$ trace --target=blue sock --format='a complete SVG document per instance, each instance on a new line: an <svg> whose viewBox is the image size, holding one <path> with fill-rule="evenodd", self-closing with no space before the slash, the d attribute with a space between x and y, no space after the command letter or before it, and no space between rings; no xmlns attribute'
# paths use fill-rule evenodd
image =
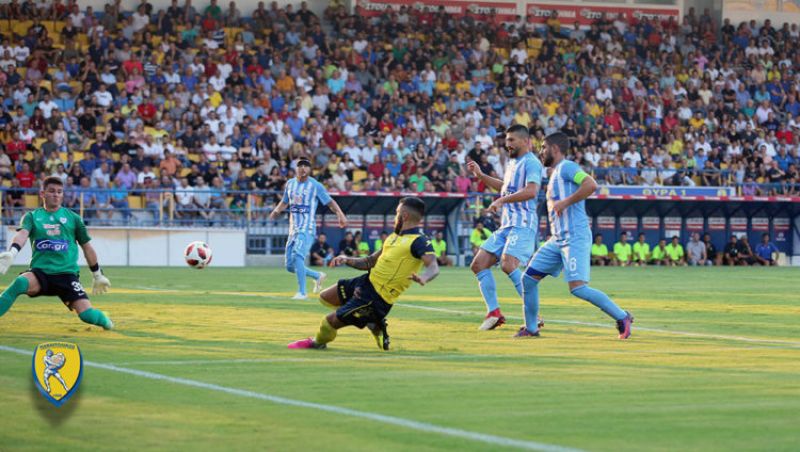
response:
<svg viewBox="0 0 800 452"><path fill-rule="evenodd" d="M519 296L523 296L522 273L518 268L513 271L507 275L512 282Z"/></svg>
<svg viewBox="0 0 800 452"><path fill-rule="evenodd" d="M310 268L305 268L306 276L311 278L315 280L318 280L320 276L320 273Z"/></svg>
<svg viewBox="0 0 800 452"><path fill-rule="evenodd" d="M306 269L304 263L304 257L298 254L294 254L294 268L296 277L298 284L298 292L302 294L306 294Z"/></svg>
<svg viewBox="0 0 800 452"><path fill-rule="evenodd" d="M616 320L620 320L626 317L626 313L618 306L603 292L592 288L587 285L584 285L570 292L575 296L591 303L601 309L602 311Z"/></svg>
<svg viewBox="0 0 800 452"><path fill-rule="evenodd" d="M499 308L499 305L497 297L495 280L491 271L491 269L485 269L476 274L478 280L481 293L487 306L488 312L494 311L494 310Z"/></svg>
<svg viewBox="0 0 800 452"><path fill-rule="evenodd" d="M527 275L522 278L523 292L523 311L526 329L531 332L535 332L538 328L539 298L539 292L538 287L539 281Z"/></svg>

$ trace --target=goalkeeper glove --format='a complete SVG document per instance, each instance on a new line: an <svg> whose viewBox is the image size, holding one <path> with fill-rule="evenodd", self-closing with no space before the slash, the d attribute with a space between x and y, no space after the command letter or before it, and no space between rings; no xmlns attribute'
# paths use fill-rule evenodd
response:
<svg viewBox="0 0 800 452"><path fill-rule="evenodd" d="M100 269L93 272L93 295L99 295L107 292L108 288L111 286L110 281L102 272Z"/></svg>
<svg viewBox="0 0 800 452"><path fill-rule="evenodd" d="M7 251L0 253L0 274L5 274L13 263L13 262L19 251L16 247L12 247Z"/></svg>

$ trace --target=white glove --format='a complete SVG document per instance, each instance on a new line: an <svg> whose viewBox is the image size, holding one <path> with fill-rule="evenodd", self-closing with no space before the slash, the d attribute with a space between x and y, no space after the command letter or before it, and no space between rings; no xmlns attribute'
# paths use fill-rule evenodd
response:
<svg viewBox="0 0 800 452"><path fill-rule="evenodd" d="M108 288L111 286L110 281L100 270L96 270L98 271L93 272L93 295L99 295L107 292Z"/></svg>
<svg viewBox="0 0 800 452"><path fill-rule="evenodd" d="M14 248L9 249L11 250L0 253L0 274L6 274L9 268L13 263L14 260L18 253L18 249Z"/></svg>

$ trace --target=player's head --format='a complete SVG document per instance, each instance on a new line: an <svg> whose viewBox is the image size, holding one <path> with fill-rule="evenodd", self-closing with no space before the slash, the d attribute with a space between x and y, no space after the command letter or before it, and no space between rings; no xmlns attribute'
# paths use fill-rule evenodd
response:
<svg viewBox="0 0 800 452"><path fill-rule="evenodd" d="M529 151L530 134L528 128L519 124L515 124L508 128L505 133L505 147L508 152L510 157L516 158Z"/></svg>
<svg viewBox="0 0 800 452"><path fill-rule="evenodd" d="M305 158L301 158L296 162L297 179L302 181L306 180L309 176L311 172L311 162Z"/></svg>
<svg viewBox="0 0 800 452"><path fill-rule="evenodd" d="M620 236L620 242L622 243L626 243L628 238L627 232L622 232Z"/></svg>
<svg viewBox="0 0 800 452"><path fill-rule="evenodd" d="M639 233L638 238L639 242L640 242L644 243L645 239L645 234L643 233Z"/></svg>
<svg viewBox="0 0 800 452"><path fill-rule="evenodd" d="M64 195L63 192L63 182L61 178L56 176L51 176L46 178L42 184L40 195L44 202L44 205L47 210L55 210L61 207Z"/></svg>
<svg viewBox="0 0 800 452"><path fill-rule="evenodd" d="M594 239L594 243L600 245L598 244L602 244L602 235L598 233L599 234L595 234Z"/></svg>
<svg viewBox="0 0 800 452"><path fill-rule="evenodd" d="M763 233L761 238L763 243L766 244L769 242L769 237L770 239L769 233Z"/></svg>
<svg viewBox="0 0 800 452"><path fill-rule="evenodd" d="M554 132L547 136L544 140L540 154L541 159L544 166L549 167L559 163L567 154L569 149L569 138L562 132Z"/></svg>
<svg viewBox="0 0 800 452"><path fill-rule="evenodd" d="M53 352L51 349L47 349L46 352L46 356L49 357L53 356L54 353Z"/></svg>
<svg viewBox="0 0 800 452"><path fill-rule="evenodd" d="M422 219L425 213L425 204L419 197L405 197L400 200L396 212L394 233L399 233L405 229L416 226Z"/></svg>
<svg viewBox="0 0 800 452"><path fill-rule="evenodd" d="M679 238L676 234L675 236L672 236L671 240L673 244L678 244L679 240Z"/></svg>

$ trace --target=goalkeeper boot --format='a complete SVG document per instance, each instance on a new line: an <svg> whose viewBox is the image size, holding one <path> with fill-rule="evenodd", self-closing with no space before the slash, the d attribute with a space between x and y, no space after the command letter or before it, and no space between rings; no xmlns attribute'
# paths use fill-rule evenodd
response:
<svg viewBox="0 0 800 452"><path fill-rule="evenodd" d="M371 332L374 338L379 349L385 350L389 350L390 346L390 338L388 334L387 327L387 323L385 318L376 323L368 323L367 327Z"/></svg>
<svg viewBox="0 0 800 452"><path fill-rule="evenodd" d="M317 345L312 337L310 337L305 339L299 340L288 344L287 348L292 349L325 349L327 344Z"/></svg>
<svg viewBox="0 0 800 452"><path fill-rule="evenodd" d="M626 317L622 319L617 321L617 328L619 332L619 339L628 339L631 335L631 331L632 325L634 318L631 313L626 311Z"/></svg>

